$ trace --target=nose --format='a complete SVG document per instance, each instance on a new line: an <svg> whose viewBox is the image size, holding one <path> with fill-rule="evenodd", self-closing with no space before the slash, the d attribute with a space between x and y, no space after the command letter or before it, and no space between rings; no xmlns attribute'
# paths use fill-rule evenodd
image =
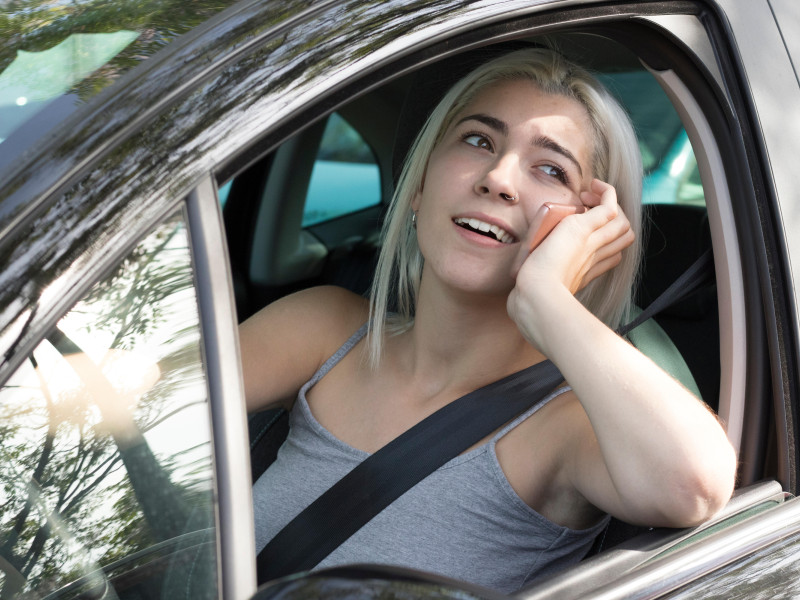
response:
<svg viewBox="0 0 800 600"><path fill-rule="evenodd" d="M476 183L476 191L479 195L512 203L518 202L519 196L517 192L515 175L519 167L519 160L512 152L497 157Z"/></svg>

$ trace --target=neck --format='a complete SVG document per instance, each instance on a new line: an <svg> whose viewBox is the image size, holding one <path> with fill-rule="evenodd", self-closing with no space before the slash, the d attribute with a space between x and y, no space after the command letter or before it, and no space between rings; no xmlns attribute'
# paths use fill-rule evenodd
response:
<svg viewBox="0 0 800 600"><path fill-rule="evenodd" d="M449 388L465 393L542 360L543 356L526 341L508 315L506 307L507 295L488 296L445 289L434 289L436 282L422 282L418 299L414 327L398 342L402 345L403 367L408 370L408 376L432 390Z"/></svg>

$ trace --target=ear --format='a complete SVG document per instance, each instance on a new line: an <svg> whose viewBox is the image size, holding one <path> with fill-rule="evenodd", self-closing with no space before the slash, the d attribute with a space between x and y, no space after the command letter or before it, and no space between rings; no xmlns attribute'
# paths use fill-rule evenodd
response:
<svg viewBox="0 0 800 600"><path fill-rule="evenodd" d="M417 191L412 199L411 203L411 207L415 212L418 211L420 206L426 178L427 172L427 166L422 175L419 187Z"/></svg>
<svg viewBox="0 0 800 600"><path fill-rule="evenodd" d="M415 193L415 194L411 201L411 207L414 212L416 212L419 210L421 203L422 193L421 189Z"/></svg>

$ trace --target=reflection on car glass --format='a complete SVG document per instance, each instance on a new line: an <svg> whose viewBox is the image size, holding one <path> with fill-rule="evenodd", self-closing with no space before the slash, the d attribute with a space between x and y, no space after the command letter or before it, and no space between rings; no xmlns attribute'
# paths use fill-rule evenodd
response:
<svg viewBox="0 0 800 600"><path fill-rule="evenodd" d="M37 598L63 587L60 593L112 588L117 598L178 597L161 592L175 588L193 590L191 597L216 597L210 428L200 350L199 326L186 230L180 220L171 220L143 240L108 278L96 285L52 330L0 391L0 541L0 597L34 592Z"/></svg>
<svg viewBox="0 0 800 600"><path fill-rule="evenodd" d="M233 0L196 0L190 4L177 0L160 0L156 2L124 2L120 0L74 0L70 2L49 2L45 0L6 3L3 12L3 35L0 39L0 142L44 110L48 102L69 92L75 94L83 103L117 80L121 74L151 56L178 36L198 25L230 4ZM26 139L34 137L34 132L27 132Z"/></svg>
<svg viewBox="0 0 800 600"><path fill-rule="evenodd" d="M780 599L790 600L800 597L800 536L795 535L727 566L669 596L672 600L688 600L698 598L709 600L750 600L761 598L773 600Z"/></svg>
<svg viewBox="0 0 800 600"><path fill-rule="evenodd" d="M49 49L37 52L19 50L15 59L0 75L0 143L22 123L38 112L48 101L61 95L111 59L138 37L137 32L124 30L111 33L87 34L73 34Z"/></svg>

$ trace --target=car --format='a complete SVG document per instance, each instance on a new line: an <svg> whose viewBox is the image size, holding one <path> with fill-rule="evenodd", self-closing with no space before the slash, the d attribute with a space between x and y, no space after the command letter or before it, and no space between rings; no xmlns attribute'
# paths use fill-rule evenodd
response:
<svg viewBox="0 0 800 600"><path fill-rule="evenodd" d="M632 531L621 522L609 527L584 561L516 592L514 598L792 598L800 594L800 456L800 334L797 285L800 275L800 211L795 182L800 122L800 12L793 0L316 0L60 2L29 0L6 4L0 46L0 510L0 598L107 598L504 597L495 591L401 567L358 565L257 582L251 485L273 456L286 420L280 413L245 414L236 324L268 303L297 289L328 282L362 293L368 288L398 159L435 88L445 84L464 57L518 44L549 44L598 73L631 113L640 138L650 230L639 302L646 304L709 247L713 252L713 280L656 317L657 327L681 358L671 366L718 414L739 457L737 490L726 508L706 524L691 529Z"/></svg>

